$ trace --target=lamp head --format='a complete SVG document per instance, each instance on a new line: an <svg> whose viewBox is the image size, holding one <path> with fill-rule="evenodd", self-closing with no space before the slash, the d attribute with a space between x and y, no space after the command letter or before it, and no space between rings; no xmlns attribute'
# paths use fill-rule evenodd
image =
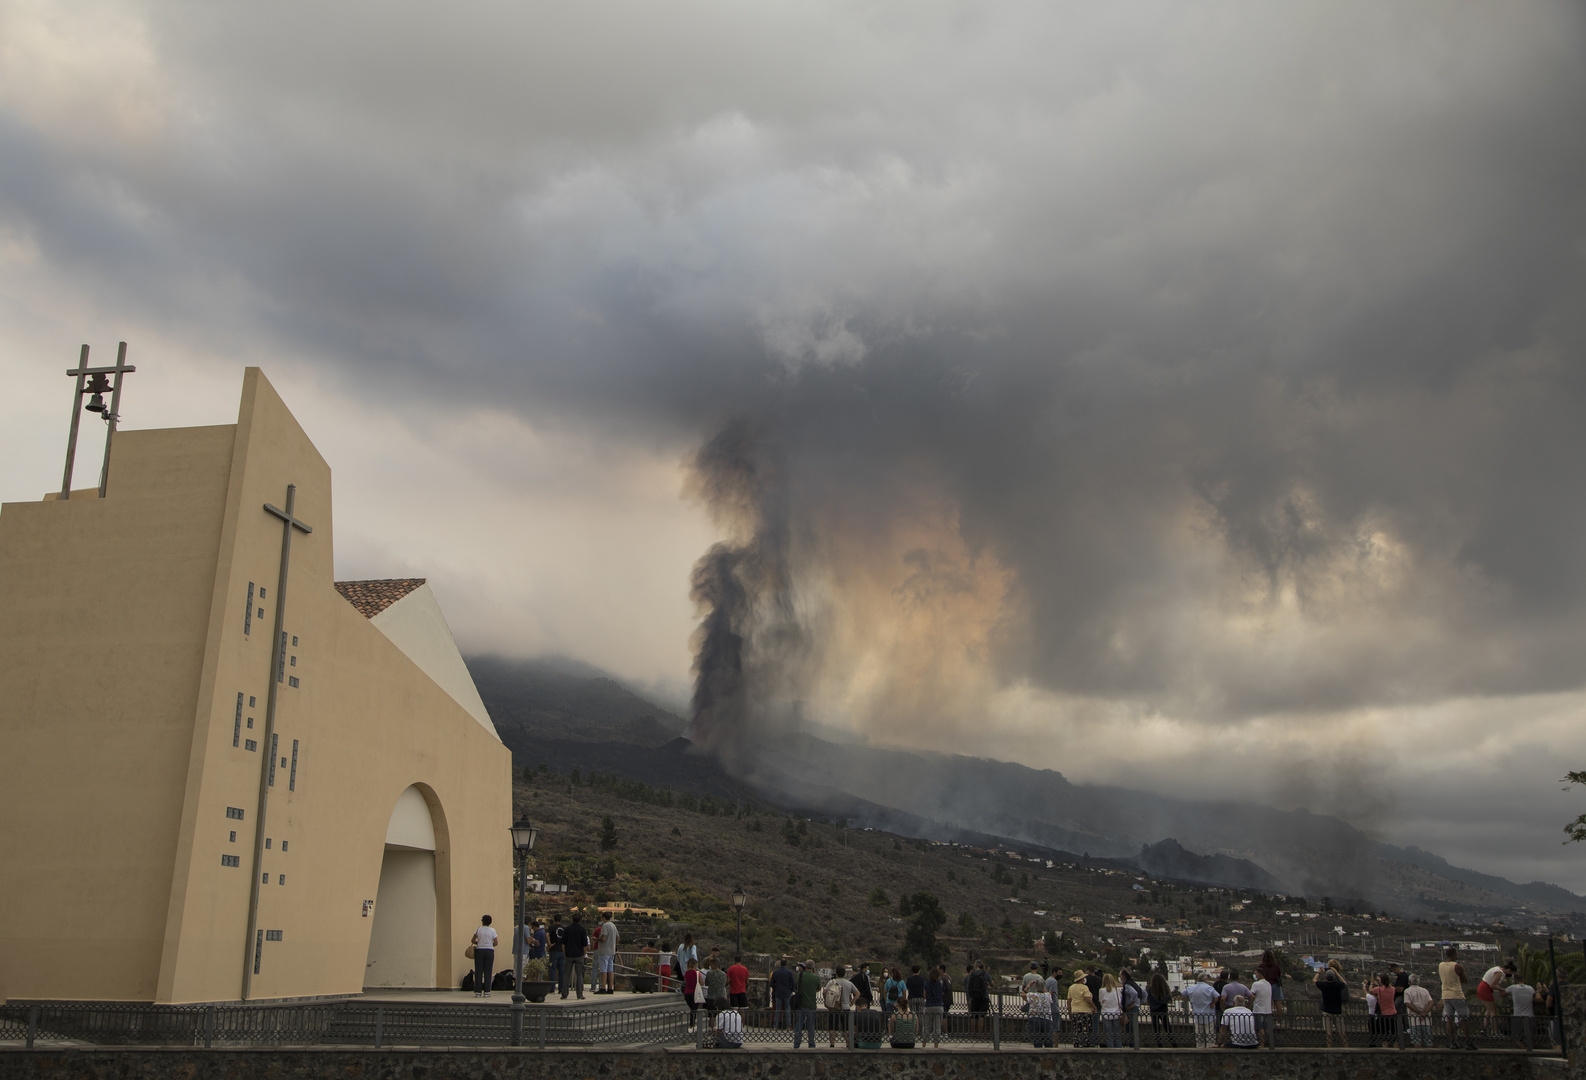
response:
<svg viewBox="0 0 1586 1080"><path fill-rule="evenodd" d="M744 907L746 903L746 895L741 887L736 887L731 894L731 902L734 909L741 911Z"/></svg>
<svg viewBox="0 0 1586 1080"><path fill-rule="evenodd" d="M533 849L539 830L526 819L520 819L510 829L514 848L522 853Z"/></svg>

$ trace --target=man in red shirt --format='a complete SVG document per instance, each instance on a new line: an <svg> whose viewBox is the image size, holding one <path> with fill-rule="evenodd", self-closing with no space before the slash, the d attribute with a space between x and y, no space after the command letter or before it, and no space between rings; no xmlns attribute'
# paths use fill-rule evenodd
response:
<svg viewBox="0 0 1586 1080"><path fill-rule="evenodd" d="M748 1002L747 989L749 974L747 967L743 965L741 955L735 955L733 964L727 968L726 974L727 978L729 995L729 1006L735 1008L748 1008Z"/></svg>

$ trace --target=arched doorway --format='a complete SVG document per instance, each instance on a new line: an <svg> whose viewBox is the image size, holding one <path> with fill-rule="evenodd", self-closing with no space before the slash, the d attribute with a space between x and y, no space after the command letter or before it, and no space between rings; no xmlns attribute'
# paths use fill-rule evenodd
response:
<svg viewBox="0 0 1586 1080"><path fill-rule="evenodd" d="M366 988L412 987L429 988L437 986L436 967L437 892L436 887L436 831L429 804L419 786L408 786L397 799L388 824L378 890L376 894L364 983Z"/></svg>

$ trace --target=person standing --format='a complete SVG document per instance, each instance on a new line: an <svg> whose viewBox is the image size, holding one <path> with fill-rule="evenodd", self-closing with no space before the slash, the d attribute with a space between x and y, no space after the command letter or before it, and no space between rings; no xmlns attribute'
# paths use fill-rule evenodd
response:
<svg viewBox="0 0 1586 1080"><path fill-rule="evenodd" d="M558 994L565 999L567 994L565 955L564 943L565 929L557 918L547 930L547 956L550 972Z"/></svg>
<svg viewBox="0 0 1586 1080"><path fill-rule="evenodd" d="M867 964L860 964L856 969L851 980L854 984L858 992L857 1000L867 1007L874 1005L874 998L872 986Z"/></svg>
<svg viewBox="0 0 1586 1080"><path fill-rule="evenodd" d="M575 910L572 915L570 923L564 928L563 942L567 972L566 983L575 988L578 1000L584 999L583 983L586 973L586 951L589 944L589 934L582 924L582 913ZM565 984L560 995L563 1000L568 997L568 988Z"/></svg>
<svg viewBox="0 0 1586 1080"><path fill-rule="evenodd" d="M1086 982L1086 975L1084 969L1076 969L1074 980L1067 993L1070 1020L1073 1026L1072 1045L1077 1048L1092 1045L1093 1030L1096 1008L1095 1000Z"/></svg>
<svg viewBox="0 0 1586 1080"><path fill-rule="evenodd" d="M1512 964L1504 966L1494 965L1484 973L1476 988L1476 996L1483 1009L1483 1032L1490 1037L1497 1033L1497 1001L1506 972L1505 967L1513 968Z"/></svg>
<svg viewBox="0 0 1586 1080"><path fill-rule="evenodd" d="M917 1017L921 1016L924 1007L925 989L926 980L921 973L920 965L912 965L910 974L905 981L910 1011Z"/></svg>
<svg viewBox="0 0 1586 1080"><path fill-rule="evenodd" d="M1260 1042L1264 1045L1271 1046L1271 1036L1270 1031L1274 1004L1272 996L1273 987L1259 966L1256 971L1256 979L1251 985L1251 992L1247 1005L1254 1018L1254 1026Z"/></svg>
<svg viewBox="0 0 1586 1080"><path fill-rule="evenodd" d="M1377 985L1370 988L1369 993L1377 1000L1378 1036L1384 1045L1396 1044L1400 1019L1397 1006L1397 996L1388 974L1379 974L1376 978Z"/></svg>
<svg viewBox="0 0 1586 1080"><path fill-rule="evenodd" d="M1274 1016L1282 1015L1283 1010L1284 994L1282 969L1271 949L1264 951L1256 967L1258 977L1267 981L1271 988L1271 1011Z"/></svg>
<svg viewBox="0 0 1586 1080"><path fill-rule="evenodd" d="M1402 1018L1405 1013L1403 1002L1404 993L1410 984L1408 973L1398 963L1389 963L1390 982L1395 992L1395 1005L1398 1013Z"/></svg>
<svg viewBox="0 0 1586 1080"><path fill-rule="evenodd" d="M1218 1027L1216 1005L1220 997L1213 984L1209 973L1201 972L1198 979L1185 993L1190 1006L1197 1048L1210 1048L1215 1042Z"/></svg>
<svg viewBox="0 0 1586 1080"><path fill-rule="evenodd" d="M846 1046L848 1041L846 1016L848 1011L857 995L857 990L853 983L845 977L845 968L839 964L834 970L833 978L829 981L823 991L823 1002L827 1011L827 1027L829 1038L829 1046L834 1047L838 1030L842 1031Z"/></svg>
<svg viewBox="0 0 1586 1080"><path fill-rule="evenodd" d="M821 992L821 983L819 975L815 970L813 960L799 965L794 1002L794 1048L799 1049L802 1034L808 1032L809 1048L815 1049L816 1013Z"/></svg>
<svg viewBox="0 0 1586 1080"><path fill-rule="evenodd" d="M1451 946L1445 949L1445 958L1439 965L1438 969L1445 1026L1451 1049L1459 1049L1455 1031L1462 1026L1467 1048L1475 1051L1476 1047L1469 1033L1469 1009L1464 989L1467 978L1465 971L1459 962L1456 949Z"/></svg>
<svg viewBox="0 0 1586 1080"><path fill-rule="evenodd" d="M1176 1039L1173 1035L1168 1015L1172 992L1165 977L1159 971L1153 975L1148 985L1148 1002L1155 1045L1161 1048L1164 1035L1168 1046L1176 1047Z"/></svg>
<svg viewBox="0 0 1586 1080"><path fill-rule="evenodd" d="M1531 1050L1534 1038L1534 1006L1535 991L1516 974L1508 986L1498 991L1511 1000L1512 1008L1511 1027L1510 1036L1520 1049Z"/></svg>
<svg viewBox="0 0 1586 1080"><path fill-rule="evenodd" d="M1315 984L1321 996L1321 1018L1327 1046L1332 1048L1334 1033L1338 1035L1343 1047L1348 1048L1347 1034L1344 1029L1342 1013L1347 984L1340 977L1337 971L1330 968L1325 968L1316 975Z"/></svg>
<svg viewBox="0 0 1586 1080"><path fill-rule="evenodd" d="M533 925L529 954L531 959L540 959L547 957L548 939L548 931L543 921L536 920Z"/></svg>
<svg viewBox="0 0 1586 1080"><path fill-rule="evenodd" d="M1101 1036L1097 1041L1101 1046L1103 1038L1108 1048L1121 1048L1122 989L1117 979L1109 973L1102 976L1102 985L1096 1004L1101 1023Z"/></svg>
<svg viewBox="0 0 1586 1080"><path fill-rule="evenodd" d="M689 1013L688 1031L692 1032L696 1030L699 1009L705 998L702 975L697 961L691 960L682 980L682 990Z"/></svg>
<svg viewBox="0 0 1586 1080"><path fill-rule="evenodd" d="M713 958L706 961L704 976L706 995L706 1005L712 1023L720 1011L728 1007L728 983L726 973Z"/></svg>
<svg viewBox="0 0 1586 1080"><path fill-rule="evenodd" d="M659 988L664 993L670 990L669 979L675 959L670 943L662 940L659 947L658 964Z"/></svg>
<svg viewBox="0 0 1586 1080"><path fill-rule="evenodd" d="M779 1029L792 1026L792 1001L796 988L796 974L789 969L787 960L783 958L771 974L769 981L773 1007L772 1028Z"/></svg>
<svg viewBox="0 0 1586 1080"><path fill-rule="evenodd" d="M1053 998L1047 989L1045 980L1040 980L1028 985L1024 996L1029 1019L1028 1021L1032 1047L1037 1048L1053 1048Z"/></svg>
<svg viewBox="0 0 1586 1080"><path fill-rule="evenodd" d="M605 922L601 924L597 948L596 961L597 970L600 980L600 988L597 993L608 995L615 994L615 962L620 935L612 915L608 914Z"/></svg>
<svg viewBox="0 0 1586 1080"><path fill-rule="evenodd" d="M1426 988L1420 985L1418 975L1410 974L1407 980L1408 984L1403 996L1403 1003L1408 1023L1407 1027L1410 1047L1429 1047L1433 1044L1432 1033L1431 1016L1433 1005L1432 995Z"/></svg>
<svg viewBox="0 0 1586 1080"><path fill-rule="evenodd" d="M488 914L481 917L481 924L474 933L471 942L474 949L475 973L475 996L489 997L493 972L493 964L495 947L498 937L497 933L491 926L492 918Z"/></svg>
<svg viewBox="0 0 1586 1080"><path fill-rule="evenodd" d="M731 1008L743 1009L748 1007L748 990L749 971L742 961L741 955L734 955L734 962L726 971L728 1002Z"/></svg>
<svg viewBox="0 0 1586 1080"><path fill-rule="evenodd" d="M900 999L906 999L906 986L902 978L900 970L895 966L886 972L883 983L882 1008L883 1017L890 1025L890 1018L895 1011Z"/></svg>
<svg viewBox="0 0 1586 1080"><path fill-rule="evenodd" d="M930 968L925 986L925 999L923 1013L923 1027L919 1037L922 1045L927 1041L932 1041L934 1049L939 1049L942 1035L944 1008L944 991L945 971L941 966Z"/></svg>
<svg viewBox="0 0 1586 1080"><path fill-rule="evenodd" d="M680 979L689 969L689 962L699 960L698 950L694 943L694 939L692 933L686 933L676 951L676 961L674 965L674 970Z"/></svg>
<svg viewBox="0 0 1586 1080"><path fill-rule="evenodd" d="M984 1035L990 1006L990 979L984 967L984 961L979 961L966 972L966 1003L970 1018L971 1034Z"/></svg>

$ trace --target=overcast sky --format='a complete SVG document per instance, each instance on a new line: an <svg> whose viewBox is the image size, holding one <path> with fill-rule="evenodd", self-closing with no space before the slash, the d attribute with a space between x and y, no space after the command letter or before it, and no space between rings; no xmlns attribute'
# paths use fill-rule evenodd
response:
<svg viewBox="0 0 1586 1080"><path fill-rule="evenodd" d="M31 500L58 483L69 391L62 373L85 340L100 358L131 342L127 427L231 422L243 365L262 364L335 469L339 576L429 576L465 650L573 655L681 700L690 676L690 569L712 543L776 531L786 569L778 617L797 629L795 656L758 644L765 696L873 740L1001 757L1093 779L1310 806L1481 869L1586 889L1586 852L1559 846L1561 824L1586 806L1555 781L1586 762L1586 483L1586 139L1586 21L1575 3L1058 4L844 3L155 5L0 2L0 498ZM693 455L722 429L747 433L761 486L746 504L701 480Z"/></svg>

